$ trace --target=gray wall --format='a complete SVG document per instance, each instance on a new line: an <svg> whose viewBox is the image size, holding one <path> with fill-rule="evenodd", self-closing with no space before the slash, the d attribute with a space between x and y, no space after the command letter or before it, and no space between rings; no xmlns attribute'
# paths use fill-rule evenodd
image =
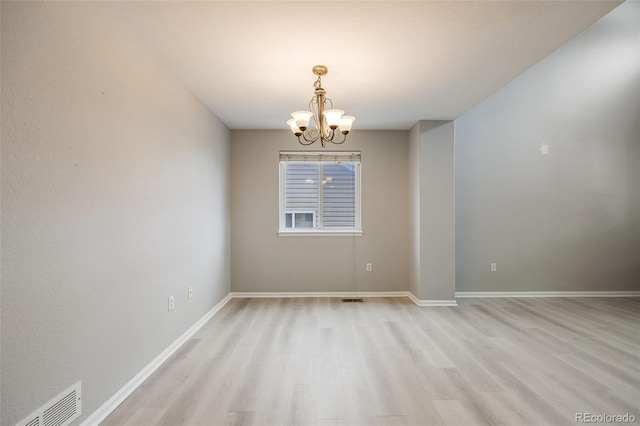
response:
<svg viewBox="0 0 640 426"><path fill-rule="evenodd" d="M458 291L581 290L640 290L640 284L640 25L640 2L626 2L492 96L456 120L456 274ZM542 144L549 145L549 155L541 155ZM490 262L497 262L498 272L490 272Z"/></svg>
<svg viewBox="0 0 640 426"><path fill-rule="evenodd" d="M284 130L233 130L231 134L232 290L237 292L362 291L399 291L408 289L408 183L407 179L408 135L406 131L355 131L350 135L346 145L336 146L337 150L360 150L362 154L362 218L363 236L278 236L278 214L279 150L303 150L291 132ZM366 273L365 266L367 262L373 263L373 271ZM306 149L323 149L312 145Z"/></svg>
<svg viewBox="0 0 640 426"><path fill-rule="evenodd" d="M421 126L419 121L409 130L409 150L408 167L409 203L408 208L409 219L408 223L409 227L409 254L408 258L409 264L409 290L415 296L420 298L421 278L421 263L420 240L421 231L420 224L420 200L421 178L421 162L420 158L421 146Z"/></svg>
<svg viewBox="0 0 640 426"><path fill-rule="evenodd" d="M230 292L228 160L229 131L203 105L130 38L95 3L2 3L1 29L2 137L2 266L1 425L12 425L80 379L83 386L83 417L89 415ZM172 313L167 310L167 296L175 294L176 308ZM194 288L194 299L187 301L188 285Z"/></svg>
<svg viewBox="0 0 640 426"><path fill-rule="evenodd" d="M453 300L455 295L454 204L454 123L450 121L420 121L410 130L410 157L409 162L411 203L410 208L411 239L410 244L410 269L411 289L414 295L423 300Z"/></svg>

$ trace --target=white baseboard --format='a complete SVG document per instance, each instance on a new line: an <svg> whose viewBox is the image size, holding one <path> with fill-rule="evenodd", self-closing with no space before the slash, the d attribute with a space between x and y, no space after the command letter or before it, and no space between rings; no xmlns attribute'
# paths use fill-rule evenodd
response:
<svg viewBox="0 0 640 426"><path fill-rule="evenodd" d="M316 297L339 298L388 297L407 297L409 292L403 291L391 291L369 292L355 292L232 292L231 294L233 298L305 298Z"/></svg>
<svg viewBox="0 0 640 426"><path fill-rule="evenodd" d="M389 297L407 297L418 306L457 306L456 300L423 300L416 298L410 291L382 291L378 292L231 292L233 298L294 298L299 297L303 298L312 297L354 298Z"/></svg>
<svg viewBox="0 0 640 426"><path fill-rule="evenodd" d="M640 291L522 291L520 292L456 292L456 298L514 298L551 297L555 298L560 297L640 297Z"/></svg>
<svg viewBox="0 0 640 426"><path fill-rule="evenodd" d="M456 300L426 300L418 299L412 292L407 292L407 296L418 306L424 307L427 306L458 306Z"/></svg>
<svg viewBox="0 0 640 426"><path fill-rule="evenodd" d="M93 426L97 425L101 422L110 414L149 377L174 353L226 304L232 299L231 294L229 294L217 304L159 355L154 359L108 400L81 423L81 426Z"/></svg>

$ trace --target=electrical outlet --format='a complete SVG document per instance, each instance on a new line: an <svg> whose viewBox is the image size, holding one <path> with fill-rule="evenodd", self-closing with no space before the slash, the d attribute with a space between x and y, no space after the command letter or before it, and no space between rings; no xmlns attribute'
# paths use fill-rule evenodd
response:
<svg viewBox="0 0 640 426"><path fill-rule="evenodd" d="M367 263L366 266L366 271L371 272L372 270L372 263Z"/></svg>
<svg viewBox="0 0 640 426"><path fill-rule="evenodd" d="M490 265L490 269L492 272L496 272L497 270L497 264L495 263L491 263Z"/></svg>
<svg viewBox="0 0 640 426"><path fill-rule="evenodd" d="M168 310L171 311L175 308L175 301L174 296L170 296L168 299Z"/></svg>
<svg viewBox="0 0 640 426"><path fill-rule="evenodd" d="M193 296L193 290L191 286L189 286L188 289L188 299L191 299Z"/></svg>

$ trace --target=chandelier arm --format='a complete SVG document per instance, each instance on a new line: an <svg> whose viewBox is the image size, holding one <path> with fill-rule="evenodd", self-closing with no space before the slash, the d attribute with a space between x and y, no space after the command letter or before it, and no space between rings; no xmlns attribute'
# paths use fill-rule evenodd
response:
<svg viewBox="0 0 640 426"><path fill-rule="evenodd" d="M322 137L321 136L318 132L314 137L315 129L307 129L306 131L301 134L298 138L299 142L303 145L309 145L315 142Z"/></svg>
<svg viewBox="0 0 640 426"><path fill-rule="evenodd" d="M331 139L330 142L337 145L342 144L346 141L347 136L343 134L343 137L339 141Z"/></svg>
<svg viewBox="0 0 640 426"><path fill-rule="evenodd" d="M301 145L307 146L312 144L318 140L318 138L307 139L304 134L300 136L299 135L298 140Z"/></svg>
<svg viewBox="0 0 640 426"><path fill-rule="evenodd" d="M331 137L327 140L332 143L335 144L341 144L345 142L347 137L346 135L341 132L337 132L333 129L331 132ZM338 138L335 138L336 134L342 135L342 137L338 136Z"/></svg>

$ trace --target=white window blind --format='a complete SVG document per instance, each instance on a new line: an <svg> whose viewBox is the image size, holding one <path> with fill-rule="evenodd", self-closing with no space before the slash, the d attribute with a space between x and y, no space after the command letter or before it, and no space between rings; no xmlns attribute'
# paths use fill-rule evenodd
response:
<svg viewBox="0 0 640 426"><path fill-rule="evenodd" d="M280 233L325 233L361 232L360 219L360 152L332 152L290 151L280 153Z"/></svg>

